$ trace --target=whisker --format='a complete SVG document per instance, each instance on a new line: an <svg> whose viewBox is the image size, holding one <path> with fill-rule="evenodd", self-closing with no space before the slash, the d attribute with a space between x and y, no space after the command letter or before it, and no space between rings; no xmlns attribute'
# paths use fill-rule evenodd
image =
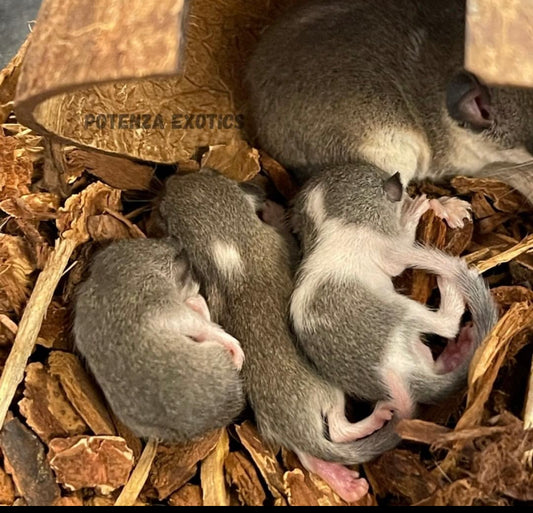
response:
<svg viewBox="0 0 533 513"><path fill-rule="evenodd" d="M526 169L530 167L530 165L533 170L533 159L520 163L508 163L504 162L491 164L482 170L484 176L491 177L489 176L494 176L502 172L513 170Z"/></svg>
<svg viewBox="0 0 533 513"><path fill-rule="evenodd" d="M529 202L533 202L533 159L522 163L514 163L498 162L491 164L480 170L479 176L502 181L518 191L525 197L524 201L519 207L525 207Z"/></svg>

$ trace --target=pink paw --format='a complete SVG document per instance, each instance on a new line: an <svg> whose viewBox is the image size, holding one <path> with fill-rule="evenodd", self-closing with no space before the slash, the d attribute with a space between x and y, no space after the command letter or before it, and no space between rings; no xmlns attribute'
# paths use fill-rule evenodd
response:
<svg viewBox="0 0 533 513"><path fill-rule="evenodd" d="M240 371L244 361L245 356L239 341L227 333L221 328L215 325L211 325L207 330L205 330L193 337L195 341L200 343L205 342L210 342L222 345L231 355L231 357L236 368Z"/></svg>
<svg viewBox="0 0 533 513"><path fill-rule="evenodd" d="M404 225L414 225L415 228L418 223L420 218L430 207L430 203L425 194L412 198L407 198L404 203L402 207L402 220Z"/></svg>
<svg viewBox="0 0 533 513"><path fill-rule="evenodd" d="M454 371L457 368L471 356L475 341L473 325L469 324L462 328L457 339L457 341L449 340L444 350L435 362L435 369L438 374L443 374Z"/></svg>
<svg viewBox="0 0 533 513"><path fill-rule="evenodd" d="M471 220L471 205L467 202L458 198L445 196L440 198L430 200L429 203L430 207L438 217L445 220L452 229L464 227L464 219Z"/></svg>
<svg viewBox="0 0 533 513"><path fill-rule="evenodd" d="M355 502L359 500L367 494L369 489L368 483L364 478L360 478L358 472L349 469L338 463L329 462L316 458L304 453L297 453L302 463L307 470L318 475L346 502Z"/></svg>
<svg viewBox="0 0 533 513"><path fill-rule="evenodd" d="M346 469L346 473L342 478L342 480L336 482L334 486L330 484L330 485L340 498L349 503L356 502L363 498L369 492L369 485L365 478L360 478L358 472Z"/></svg>
<svg viewBox="0 0 533 513"><path fill-rule="evenodd" d="M383 406L379 406L376 411L375 414L377 418L379 426L375 430L382 428L384 424L392 419L394 414L394 410L390 407L385 405Z"/></svg>

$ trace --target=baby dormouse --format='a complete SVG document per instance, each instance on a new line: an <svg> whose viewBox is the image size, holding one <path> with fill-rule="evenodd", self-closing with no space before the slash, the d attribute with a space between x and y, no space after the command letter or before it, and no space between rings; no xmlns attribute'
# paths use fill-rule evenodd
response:
<svg viewBox="0 0 533 513"><path fill-rule="evenodd" d="M182 250L174 240L135 239L114 242L95 256L90 268L90 277L78 288L74 324L75 344L100 386L113 411L139 437L153 437L166 441L184 441L230 423L242 411L245 401L239 370L244 358L239 342L212 321L206 302L199 293L199 283L193 278L189 264Z"/></svg>

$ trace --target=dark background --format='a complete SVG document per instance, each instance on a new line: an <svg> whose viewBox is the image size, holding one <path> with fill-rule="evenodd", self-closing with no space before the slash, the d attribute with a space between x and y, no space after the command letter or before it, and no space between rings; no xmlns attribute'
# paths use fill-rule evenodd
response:
<svg viewBox="0 0 533 513"><path fill-rule="evenodd" d="M29 31L29 22L36 20L41 0L0 0L0 70L4 67L16 53L18 49L25 39Z"/></svg>

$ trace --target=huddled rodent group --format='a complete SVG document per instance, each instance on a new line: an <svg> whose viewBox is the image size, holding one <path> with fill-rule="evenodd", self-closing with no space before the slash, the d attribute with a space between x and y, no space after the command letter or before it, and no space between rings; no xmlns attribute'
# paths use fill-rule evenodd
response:
<svg viewBox="0 0 533 513"><path fill-rule="evenodd" d="M294 9L265 31L249 65L250 106L257 142L296 175L302 186L290 210L291 226L301 249L298 261L287 234L261 221L257 211L267 208L264 198L247 185L239 184L210 170L169 178L158 209L168 238L114 243L95 257L89 279L79 288L74 329L77 345L117 415L139 435L181 441L232 421L249 401L262 437L295 451L307 469L323 477L344 500L355 501L367 492L368 482L346 466L367 461L398 444L395 423L415 414L417 403L436 402L465 386L471 356L497 321L497 309L482 278L461 260L414 242L419 217L430 208L456 228L469 216L468 205L458 198L408 198L404 188L411 179L456 174L487 175L500 162L499 175L532 199L531 180L518 173L514 164L531 160L533 94L525 90L489 88L462 69L464 1L448 0L312 0ZM394 290L392 279L409 267L425 269L437 275L441 301L436 312ZM373 413L354 424L345 415L345 394L376 404ZM421 337L434 333L453 341L435 361ZM472 324L459 328L466 304L472 315Z"/></svg>

